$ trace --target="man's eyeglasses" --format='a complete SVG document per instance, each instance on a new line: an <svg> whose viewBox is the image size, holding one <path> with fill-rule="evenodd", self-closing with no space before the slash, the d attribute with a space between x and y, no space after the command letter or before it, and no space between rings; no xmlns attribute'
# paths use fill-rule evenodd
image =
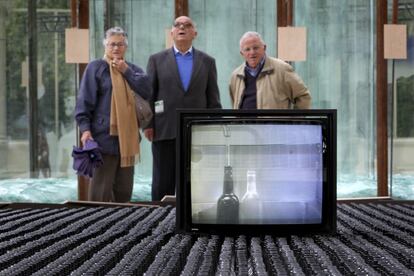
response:
<svg viewBox="0 0 414 276"><path fill-rule="evenodd" d="M122 42L116 43L112 42L114 43L108 43L107 46L112 49L116 47L121 48L125 47L126 45L126 44Z"/></svg>
<svg viewBox="0 0 414 276"><path fill-rule="evenodd" d="M174 22L173 25L175 28L180 28L182 25L184 29L188 29L193 27L193 24L188 22L182 23L184 22Z"/></svg>
<svg viewBox="0 0 414 276"><path fill-rule="evenodd" d="M251 51L256 52L263 48L263 46L252 46L254 47L249 48L251 47L244 48L243 47L242 52L246 53Z"/></svg>

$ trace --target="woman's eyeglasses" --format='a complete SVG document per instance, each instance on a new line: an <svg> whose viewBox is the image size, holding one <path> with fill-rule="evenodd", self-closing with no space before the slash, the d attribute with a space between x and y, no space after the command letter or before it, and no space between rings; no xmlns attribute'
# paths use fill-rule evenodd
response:
<svg viewBox="0 0 414 276"><path fill-rule="evenodd" d="M126 46L125 43L121 42L117 43L112 42L114 43L108 43L107 46L112 49L116 47L121 48L125 47Z"/></svg>

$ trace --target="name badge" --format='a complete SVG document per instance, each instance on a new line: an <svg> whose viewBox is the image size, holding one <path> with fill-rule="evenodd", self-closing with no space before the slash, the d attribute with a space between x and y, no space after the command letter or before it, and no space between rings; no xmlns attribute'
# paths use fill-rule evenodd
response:
<svg viewBox="0 0 414 276"><path fill-rule="evenodd" d="M156 101L154 104L155 109L155 113L163 113L164 111L164 104L163 100L158 100L160 101Z"/></svg>

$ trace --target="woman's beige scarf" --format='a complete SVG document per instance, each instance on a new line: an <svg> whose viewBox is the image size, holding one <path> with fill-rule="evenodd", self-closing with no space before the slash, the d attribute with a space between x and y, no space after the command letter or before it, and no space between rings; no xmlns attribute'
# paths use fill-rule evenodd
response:
<svg viewBox="0 0 414 276"><path fill-rule="evenodd" d="M135 108L135 102L133 92L128 83L120 72L111 66L111 59L105 58L109 65L112 84L111 112L110 115L110 135L118 136L120 148L121 160L120 166L123 167L135 166L135 155L139 155L140 151L139 144L139 138L138 125Z"/></svg>

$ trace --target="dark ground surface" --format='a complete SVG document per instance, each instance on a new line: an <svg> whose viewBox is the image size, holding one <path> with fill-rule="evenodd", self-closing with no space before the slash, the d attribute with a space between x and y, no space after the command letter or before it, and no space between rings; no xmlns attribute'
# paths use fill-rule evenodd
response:
<svg viewBox="0 0 414 276"><path fill-rule="evenodd" d="M337 204L337 233L333 235L287 236L268 235L257 237L242 235L232 237L215 235L175 234L175 208L171 206L139 206L55 205L2 205L0 209L0 275L144 275L238 275L414 275L414 205L412 201L385 201L383 202L346 202Z"/></svg>

